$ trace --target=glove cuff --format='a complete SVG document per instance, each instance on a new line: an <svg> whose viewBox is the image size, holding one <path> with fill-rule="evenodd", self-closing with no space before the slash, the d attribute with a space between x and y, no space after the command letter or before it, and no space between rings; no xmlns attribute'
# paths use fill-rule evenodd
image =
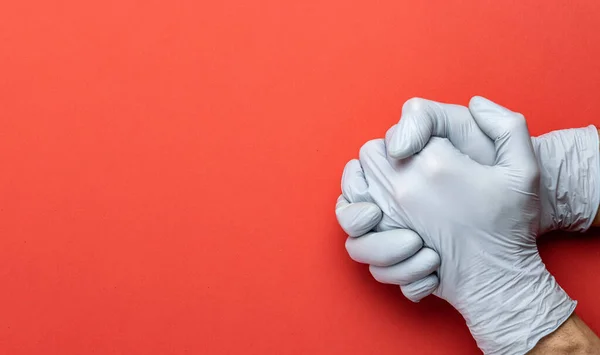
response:
<svg viewBox="0 0 600 355"><path fill-rule="evenodd" d="M574 232L584 232L590 227L597 212L600 201L600 158L598 133L596 127L590 126L584 128L557 130L531 139L537 158L541 173L540 184L540 198L542 206L540 233L559 229Z"/></svg>
<svg viewBox="0 0 600 355"><path fill-rule="evenodd" d="M480 349L487 355L506 355L525 354L535 347L542 338L552 333L569 318L576 308L577 302L572 300L557 283L554 278L545 268L540 259L536 270L526 275L522 275L507 282L499 289L491 289L488 297L484 297L476 304L470 304L467 309L459 309Z"/></svg>

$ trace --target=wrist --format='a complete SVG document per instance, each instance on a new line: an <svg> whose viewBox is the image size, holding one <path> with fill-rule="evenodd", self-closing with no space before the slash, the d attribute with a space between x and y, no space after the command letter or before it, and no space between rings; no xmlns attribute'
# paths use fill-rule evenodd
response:
<svg viewBox="0 0 600 355"><path fill-rule="evenodd" d="M541 339L552 333L566 321L574 311L576 304L556 282L554 278L545 268L544 264L540 260L537 266L525 273L517 272L513 274L509 267L505 275L511 275L509 279L499 280L493 292L474 295L472 285L463 289L472 291L458 296L451 304L461 313L465 319L471 333L481 350L487 355L501 355L524 354L534 348ZM472 300L477 298L477 302L464 303L459 300Z"/></svg>
<svg viewBox="0 0 600 355"><path fill-rule="evenodd" d="M592 126L583 128L554 131L531 139L541 171L540 184L540 197L542 208L540 234L557 229L582 232L588 229L594 221L600 200L600 158L597 129Z"/></svg>
<svg viewBox="0 0 600 355"><path fill-rule="evenodd" d="M526 355L541 355L545 354L568 355L574 354L589 355L596 355L600 354L600 340L575 313L570 318L561 325L556 331L540 340L536 346Z"/></svg>

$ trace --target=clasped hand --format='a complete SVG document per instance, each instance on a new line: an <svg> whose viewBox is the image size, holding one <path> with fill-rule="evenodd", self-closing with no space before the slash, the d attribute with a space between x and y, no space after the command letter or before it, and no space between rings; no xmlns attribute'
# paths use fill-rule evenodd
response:
<svg viewBox="0 0 600 355"><path fill-rule="evenodd" d="M530 136L523 116L480 97L471 99L468 111L473 122L464 125L477 140L465 140L456 148L448 139L423 137L416 147L403 146L392 128L385 139L369 141L361 148L359 159L349 162L344 172L343 181L353 181L342 185L344 194L338 200L336 211L341 225L351 236L345 245L353 260L369 264L371 272L378 281L400 285L409 298L417 300L432 292L447 301L462 314L479 347L487 354L515 354L528 352L543 337L563 323L573 312L575 304L555 281L542 262L535 242L539 229L547 229L540 197L540 171ZM467 157L458 148L469 151L474 146L484 147ZM448 132L449 127L429 127L429 131L443 130ZM356 220L369 220L361 226L353 225ZM403 159L390 157L390 151ZM383 233L368 233L371 228Z"/></svg>

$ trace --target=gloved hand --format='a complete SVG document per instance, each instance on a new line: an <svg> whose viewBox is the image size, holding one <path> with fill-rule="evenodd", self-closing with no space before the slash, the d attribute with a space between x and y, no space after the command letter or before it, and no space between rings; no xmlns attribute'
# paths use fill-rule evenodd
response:
<svg viewBox="0 0 600 355"><path fill-rule="evenodd" d="M438 271L440 283L434 294L450 302L464 317L479 347L487 354L523 354L533 348L540 339L553 331L568 318L576 305L557 284L540 259L535 240L540 222L539 172L524 117L477 96L471 100L470 109L479 127L495 142L496 158L494 166L480 165L458 151L447 139L433 138L418 155L400 161L388 158L384 140L373 140L364 145L360 153L360 161L366 178L368 195L381 209L393 227L413 230L421 236L425 244L440 254L443 261ZM410 260L394 264L389 260L379 260L380 253L373 253L372 248L357 248L353 251L356 258L390 266L371 266L371 272L379 282L398 284L411 267Z"/></svg>
<svg viewBox="0 0 600 355"><path fill-rule="evenodd" d="M542 215L540 229L540 234L559 229L569 231L585 232L590 226L596 214L600 197L600 176L598 140L598 131L593 125L585 128L554 131L539 137L532 137L532 143L541 172L541 182L540 195L542 206ZM396 159L403 159L419 152L427 143L432 136L448 138L457 149L481 164L492 166L496 157L494 153L494 142L487 137L476 124L468 108L463 106L446 104L422 99L412 99L405 102L401 121L387 132L386 139L389 156Z"/></svg>
<svg viewBox="0 0 600 355"><path fill-rule="evenodd" d="M598 188L600 178L598 164L598 135L594 126L584 128L555 131L532 139L538 162L541 168L541 179L540 196L542 204L541 233L557 229L572 231L586 231L594 219L600 196ZM457 149L481 163L488 165L493 163L494 158L493 143L478 127L468 109L462 106L439 103L422 99L411 99L404 104L401 122L387 131L388 154L398 158L404 158L420 151L432 136L447 137ZM393 245L382 244L379 248L395 256L395 260L410 260L415 270L403 278L407 283L400 286L406 297L415 302L430 294L437 286L438 282L435 273L419 280L413 276L423 274L431 268L431 258L422 258L420 253L413 256L410 252L418 243L416 234L403 230L387 231L391 228L388 218L383 218L378 206L372 203L368 195L361 166L357 160L352 160L346 166L342 180L342 193L336 206L336 214L341 227L352 237L360 236L375 228L386 233L380 238L377 233L370 233L367 238L372 241L395 240ZM368 243L354 238L348 238L346 246L351 256L356 245ZM402 245L410 245L412 248L402 249Z"/></svg>
<svg viewBox="0 0 600 355"><path fill-rule="evenodd" d="M349 236L346 241L346 249L353 260L370 265L381 266L390 266L401 262L405 265L398 273L398 284L405 296L413 302L417 302L429 295L437 288L439 281L434 271L438 269L440 262L438 254L433 250L423 246L423 242L420 236L413 231L408 229L393 228L393 224L388 215L382 223L383 212L373 201L370 196L362 168L358 160L352 160L345 166L342 182L343 195L338 198L335 210L338 221L344 230ZM384 232L371 232L375 227L383 224L389 225ZM361 253L360 250L370 250L370 253ZM349 203L345 196L355 202Z"/></svg>

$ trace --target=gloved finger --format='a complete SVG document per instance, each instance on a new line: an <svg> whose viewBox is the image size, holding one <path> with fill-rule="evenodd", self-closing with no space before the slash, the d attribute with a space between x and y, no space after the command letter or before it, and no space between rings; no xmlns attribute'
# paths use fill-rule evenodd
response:
<svg viewBox="0 0 600 355"><path fill-rule="evenodd" d="M380 221L382 217L382 212L376 204L365 202L349 203L342 194L337 200L335 212L338 222L344 231L351 237L357 237L365 234L372 230Z"/></svg>
<svg viewBox="0 0 600 355"><path fill-rule="evenodd" d="M362 202L372 202L368 189L368 185L362 168L358 159L351 159L346 165L343 172L341 186L343 196L351 203Z"/></svg>
<svg viewBox="0 0 600 355"><path fill-rule="evenodd" d="M394 229L403 228L404 226L399 225L397 222L390 218L390 216L383 214L378 224L373 228L378 232L390 230ZM354 174L360 176L360 178L355 180L354 184L349 184L342 183L343 187L348 184L348 188L349 191L351 186L367 186L367 184L362 166L360 166L360 173ZM388 130L388 134L393 131L394 126ZM370 194L368 196L370 202L372 202L372 198ZM355 165L352 169L358 170ZM385 150L379 149L381 151L385 152ZM365 181L359 181L363 179ZM356 188L352 190L357 190ZM354 165L354 163L351 164Z"/></svg>
<svg viewBox="0 0 600 355"><path fill-rule="evenodd" d="M435 291L439 284L439 280L438 276L434 273L433 273L421 279L403 286L400 286L401 290L405 297L414 302L418 302L422 299L431 294Z"/></svg>
<svg viewBox="0 0 600 355"><path fill-rule="evenodd" d="M411 230L405 229L396 229L391 231L369 233L359 238L348 238L345 245L348 253L353 260L362 263L383 267L393 265L403 261L417 253L423 247L423 242L420 236Z"/></svg>
<svg viewBox="0 0 600 355"><path fill-rule="evenodd" d="M458 105L446 104L419 98L414 98L407 101L403 106L401 119L394 129L389 130L386 136L386 143L390 157L396 159L404 159L422 150L432 136L447 138L458 150L468 155L479 164L490 165L494 163L495 153L493 141L485 135L475 122L468 108Z"/></svg>
<svg viewBox="0 0 600 355"><path fill-rule="evenodd" d="M359 154L360 164L364 172L367 184L370 184L369 179L376 179L377 185L383 184L386 191L392 191L393 187L390 181L385 177L389 176L393 176L394 171L392 166L387 159L385 143L383 139L374 139L365 143L360 149ZM379 206L383 208L385 206ZM385 213L386 211L382 209Z"/></svg>
<svg viewBox="0 0 600 355"><path fill-rule="evenodd" d="M393 124L386 132L385 137L384 141L385 139L386 146L388 146L389 147L391 140L395 133L398 125L397 124ZM388 153L389 155L389 152Z"/></svg>
<svg viewBox="0 0 600 355"><path fill-rule="evenodd" d="M394 158L401 159L408 157L422 150L429 140L432 135L446 137L446 116L441 106L436 102L420 98L412 98L405 102L402 109L402 115L394 133L387 142L389 155Z"/></svg>
<svg viewBox="0 0 600 355"><path fill-rule="evenodd" d="M382 283L393 284L404 286L423 278L437 270L440 264L440 256L433 250L425 247L411 257L404 261L394 265L386 267L371 265L369 267L371 273L376 280Z"/></svg>
<svg viewBox="0 0 600 355"><path fill-rule="evenodd" d="M384 140L387 151L387 159L391 165L394 165L398 163L398 159L397 159L389 154L389 145L393 136L394 136L398 126L399 125L395 124L387 130L385 136Z"/></svg>
<svg viewBox="0 0 600 355"><path fill-rule="evenodd" d="M482 97L476 96L470 99L469 108L475 120L484 133L493 140L495 141L496 157L495 165L506 167L523 172L526 177L539 174L530 136L524 116L522 114L514 112L491 101Z"/></svg>
<svg viewBox="0 0 600 355"><path fill-rule="evenodd" d="M410 189L409 185L395 184L387 177L396 175L395 169L396 165L410 163L406 161L394 161L392 164L388 159L385 146L383 139L374 139L364 144L359 151L360 163L364 172L372 196L382 195L379 189L386 191L397 191ZM392 203L376 203L383 212L383 217L376 229L380 231L398 228L406 228L406 221L398 219L389 218L394 214Z"/></svg>

